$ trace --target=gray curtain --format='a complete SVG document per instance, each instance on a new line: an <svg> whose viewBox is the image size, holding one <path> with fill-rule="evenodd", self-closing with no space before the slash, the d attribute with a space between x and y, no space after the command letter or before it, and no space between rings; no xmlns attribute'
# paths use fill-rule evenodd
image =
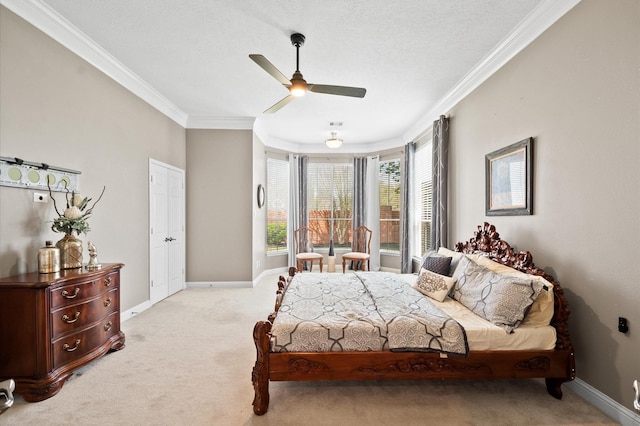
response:
<svg viewBox="0 0 640 426"><path fill-rule="evenodd" d="M432 153L433 173L432 179L433 184L432 223L432 248L437 250L440 247L447 247L448 241L448 223L447 214L448 204L447 200L448 196L448 156L449 134L449 119L443 115L433 123Z"/></svg>
<svg viewBox="0 0 640 426"><path fill-rule="evenodd" d="M355 235L355 229L360 226L366 225L366 187L367 157L355 157L353 160L353 197L352 220L352 251L358 251L358 247L356 247L354 235ZM355 265L353 261L350 264L350 269L360 269L359 261Z"/></svg>
<svg viewBox="0 0 640 426"><path fill-rule="evenodd" d="M410 230L413 229L412 221L413 211L413 190L414 172L415 142L406 144L402 164L402 181L401 188L402 194L401 244L400 256L401 264L401 273L412 273L412 260Z"/></svg>
<svg viewBox="0 0 640 426"><path fill-rule="evenodd" d="M355 229L360 226L365 225L366 197L366 184L367 162L367 157L357 157L353 159L353 198L352 221L352 229Z"/></svg>
<svg viewBox="0 0 640 426"><path fill-rule="evenodd" d="M296 266L295 255L294 230L301 226L308 224L307 189L307 178L308 156L303 156L291 155L289 159L290 171L290 186L289 204L288 227L288 238L289 266Z"/></svg>

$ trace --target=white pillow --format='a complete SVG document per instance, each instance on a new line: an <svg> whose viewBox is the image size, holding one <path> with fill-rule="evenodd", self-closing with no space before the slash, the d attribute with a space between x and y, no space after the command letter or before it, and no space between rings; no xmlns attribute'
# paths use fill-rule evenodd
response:
<svg viewBox="0 0 640 426"><path fill-rule="evenodd" d="M422 268L418 277L412 287L414 288L423 294L437 301L442 302L456 282L456 280L450 277L438 274L429 270Z"/></svg>
<svg viewBox="0 0 640 426"><path fill-rule="evenodd" d="M450 265L449 276L452 276L455 270L460 259L465 256L463 253L453 251L444 247L439 247L437 254L448 257L453 257Z"/></svg>

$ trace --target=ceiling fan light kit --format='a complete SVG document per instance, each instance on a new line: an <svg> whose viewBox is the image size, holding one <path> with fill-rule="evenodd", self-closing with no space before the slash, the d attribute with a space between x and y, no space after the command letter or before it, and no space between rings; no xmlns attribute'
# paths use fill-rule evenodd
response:
<svg viewBox="0 0 640 426"><path fill-rule="evenodd" d="M262 55L256 54L250 54L249 57L268 73L282 84L290 93L290 94L263 112L266 113L274 113L298 97L302 96L308 91L319 93L362 98L366 95L366 89L354 87L314 84L307 83L304 79L302 74L299 70L299 50L305 41L305 36L299 33L295 33L291 35L291 43L296 49L296 69L290 80Z"/></svg>

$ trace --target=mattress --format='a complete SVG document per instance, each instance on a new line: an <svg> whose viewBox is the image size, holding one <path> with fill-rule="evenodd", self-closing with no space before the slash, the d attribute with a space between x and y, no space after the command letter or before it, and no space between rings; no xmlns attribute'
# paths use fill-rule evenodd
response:
<svg viewBox="0 0 640 426"><path fill-rule="evenodd" d="M354 273L340 274L326 274L304 273L295 277L306 282L308 289L304 297L293 306L287 299L300 299L293 288L288 288L290 295L286 293L272 329L271 350L275 352L300 351L304 352L345 351L373 351L390 349L385 329L377 324L378 314L369 304L354 301L359 300L363 292L362 283ZM470 351L501 350L551 350L555 348L556 338L556 329L551 326L531 326L525 322L510 333L475 314L459 302L448 297L443 302L439 302L417 292L410 286L418 277L414 274L398 274L378 273L389 280L389 275L406 283L406 293L414 292L420 296L413 305L429 304L453 319L463 328L466 349ZM456 350L440 350L446 353L455 353ZM439 337L446 337L451 333L447 331ZM337 282L343 283L339 288L335 287ZM293 312L304 312L303 316ZM365 275L377 273L361 273Z"/></svg>

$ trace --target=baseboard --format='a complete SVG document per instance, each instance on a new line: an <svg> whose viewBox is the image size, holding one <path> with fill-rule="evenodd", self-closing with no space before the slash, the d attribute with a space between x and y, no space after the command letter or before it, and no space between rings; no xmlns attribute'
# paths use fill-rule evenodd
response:
<svg viewBox="0 0 640 426"><path fill-rule="evenodd" d="M152 306L151 302L148 300L126 311L122 312L121 311L120 319L121 323L122 323L131 318L150 308Z"/></svg>
<svg viewBox="0 0 640 426"><path fill-rule="evenodd" d="M253 281L218 281L216 282L186 282L186 288L253 288Z"/></svg>
<svg viewBox="0 0 640 426"><path fill-rule="evenodd" d="M262 279L266 276L274 274L282 274L288 277L288 273L289 267L279 267L281 268L276 268L264 271L253 280L253 286L255 287L256 284Z"/></svg>
<svg viewBox="0 0 640 426"><path fill-rule="evenodd" d="M573 381L564 384L573 391L617 422L624 426L640 426L640 415L635 413L631 410L620 404L580 379L577 378Z"/></svg>

